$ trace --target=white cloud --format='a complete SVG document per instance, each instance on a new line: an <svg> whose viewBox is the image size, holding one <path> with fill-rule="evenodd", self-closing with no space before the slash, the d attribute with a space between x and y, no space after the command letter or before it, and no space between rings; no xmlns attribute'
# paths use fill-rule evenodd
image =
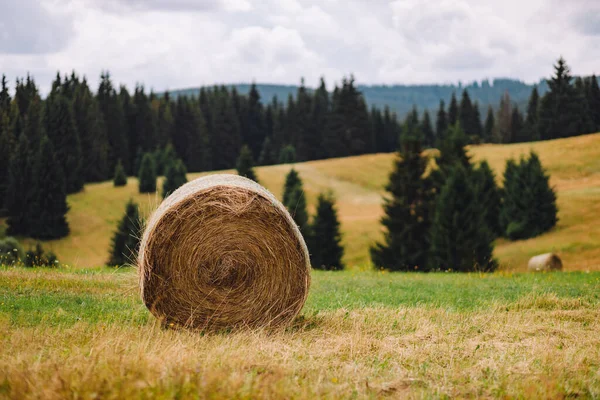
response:
<svg viewBox="0 0 600 400"><path fill-rule="evenodd" d="M359 83L422 83L467 81L489 77L512 77L535 81L551 73L551 65L559 55L565 56L575 74L599 73L600 53L593 50L600 47L600 7L595 0L562 1L553 0L478 0L263 0L41 0L4 0L0 17L0 72L5 72L11 80L30 71L45 90L58 69L66 73L72 69L86 75L94 86L102 69L109 69L116 81L132 86L138 81L159 90L218 83L259 81L296 84L303 75L308 84L316 85L323 74L330 84L353 72ZM555 13L558 5L563 12Z"/></svg>

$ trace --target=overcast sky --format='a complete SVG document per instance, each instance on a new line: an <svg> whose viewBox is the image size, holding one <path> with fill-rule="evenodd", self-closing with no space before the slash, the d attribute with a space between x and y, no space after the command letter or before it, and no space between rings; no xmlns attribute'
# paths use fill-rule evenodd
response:
<svg viewBox="0 0 600 400"><path fill-rule="evenodd" d="M116 81L132 87L138 81L157 91L218 83L251 82L297 84L303 75L308 86L315 86L323 75L330 86L346 74L354 73L358 82L368 84L456 83L498 77L510 77L532 82L551 74L551 65L562 53L576 74L600 74L600 0L257 0L0 0L0 73L5 73L11 81L30 72L45 92L58 69L64 73L73 69L86 76L95 88L101 70L108 69Z"/></svg>

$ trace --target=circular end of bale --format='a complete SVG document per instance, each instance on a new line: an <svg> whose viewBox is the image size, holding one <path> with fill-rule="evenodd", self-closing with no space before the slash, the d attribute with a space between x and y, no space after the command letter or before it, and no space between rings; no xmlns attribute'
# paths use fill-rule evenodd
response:
<svg viewBox="0 0 600 400"><path fill-rule="evenodd" d="M253 181L236 175L210 175L187 183L166 198L149 219L141 241L138 262L142 299L152 314L164 323L193 329L212 330L243 328L277 327L288 324L300 311L306 300L310 283L310 264L308 251L301 233L284 206L267 190Z"/></svg>
<svg viewBox="0 0 600 400"><path fill-rule="evenodd" d="M528 270L532 272L541 272L562 271L563 267L562 261L559 256L553 253L547 253L532 257L528 263Z"/></svg>

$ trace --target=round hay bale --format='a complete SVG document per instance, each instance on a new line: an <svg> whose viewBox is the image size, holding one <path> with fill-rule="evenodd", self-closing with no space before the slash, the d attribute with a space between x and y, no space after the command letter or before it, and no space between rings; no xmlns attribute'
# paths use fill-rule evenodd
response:
<svg viewBox="0 0 600 400"><path fill-rule="evenodd" d="M209 175L185 184L165 199L149 220L141 241L138 262L142 299L152 314L165 323L194 329L213 330L246 327L275 327L288 324L304 306L310 283L310 260L305 242L298 228L284 206L267 190L253 181L236 175Z"/></svg>
<svg viewBox="0 0 600 400"><path fill-rule="evenodd" d="M560 271L563 267L561 259L557 255L553 253L547 253L532 257L529 261L528 266L528 270L534 272L539 272Z"/></svg>

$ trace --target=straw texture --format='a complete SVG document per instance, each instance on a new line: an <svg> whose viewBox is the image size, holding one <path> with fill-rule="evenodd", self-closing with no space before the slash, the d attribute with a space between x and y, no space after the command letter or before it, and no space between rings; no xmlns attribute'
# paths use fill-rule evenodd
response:
<svg viewBox="0 0 600 400"><path fill-rule="evenodd" d="M211 330L215 329L273 327L285 325L295 317L305 303L310 283L310 264L308 251L300 231L283 205L267 190L253 181L236 175L210 175L185 184L164 200L149 220L141 241L138 262L142 299L153 315L165 323L196 329Z"/></svg>

